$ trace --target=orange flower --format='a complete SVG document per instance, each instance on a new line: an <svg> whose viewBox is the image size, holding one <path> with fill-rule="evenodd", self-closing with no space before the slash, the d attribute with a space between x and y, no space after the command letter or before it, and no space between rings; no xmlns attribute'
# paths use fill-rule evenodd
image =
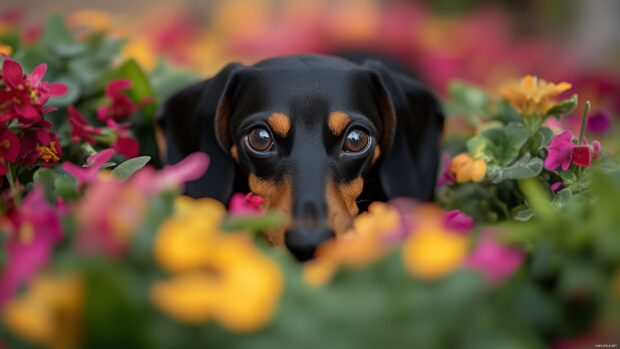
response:
<svg viewBox="0 0 620 349"><path fill-rule="evenodd" d="M394 231L399 228L400 218L397 210L384 203L376 202L371 204L368 211L355 218L352 230L337 239L331 240L320 246L317 252L317 258L313 261L306 263L303 272L304 279L308 284L318 286L328 282L339 267L346 266L358 267L372 263L381 257L388 249L384 240L385 234Z"/></svg>
<svg viewBox="0 0 620 349"><path fill-rule="evenodd" d="M2 311L2 319L7 327L16 334L32 343L55 349L67 349L79 347L80 337L81 308L83 299L83 287L80 279L73 275L65 275L60 277L42 276L33 279L25 294L8 302Z"/></svg>
<svg viewBox="0 0 620 349"><path fill-rule="evenodd" d="M219 226L225 214L225 209L218 201L210 199L193 199L182 197L175 202L175 213L160 229L156 238L154 249L155 259L166 270L174 273L171 279L155 283L150 289L150 299L155 306L179 321L194 324L215 320L230 330L238 332L248 332L255 331L265 326L273 317L283 286L283 276L277 265L255 248L249 236L244 234L220 233Z"/></svg>
<svg viewBox="0 0 620 349"><path fill-rule="evenodd" d="M460 153L452 159L449 169L456 177L456 181L459 183L463 183L471 181L478 182L482 180L486 174L487 166L483 159L476 160L469 153Z"/></svg>
<svg viewBox="0 0 620 349"><path fill-rule="evenodd" d="M519 80L507 82L499 88L499 95L506 100L521 114L526 117L534 115L542 116L546 114L556 103L553 98L572 87L570 83L564 82L557 84L551 83L531 75L527 75Z"/></svg>

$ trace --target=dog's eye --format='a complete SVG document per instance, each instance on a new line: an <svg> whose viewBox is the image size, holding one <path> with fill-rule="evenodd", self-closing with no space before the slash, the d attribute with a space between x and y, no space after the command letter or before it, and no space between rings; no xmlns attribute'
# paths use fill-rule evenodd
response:
<svg viewBox="0 0 620 349"><path fill-rule="evenodd" d="M249 132L247 136L247 143L251 149L260 152L265 152L271 149L273 145L273 140L271 135L269 131L264 128L260 127L256 127Z"/></svg>
<svg viewBox="0 0 620 349"><path fill-rule="evenodd" d="M344 143L344 150L348 152L354 153L358 153L366 149L369 143L370 139L368 133L361 129L353 129L347 133Z"/></svg>

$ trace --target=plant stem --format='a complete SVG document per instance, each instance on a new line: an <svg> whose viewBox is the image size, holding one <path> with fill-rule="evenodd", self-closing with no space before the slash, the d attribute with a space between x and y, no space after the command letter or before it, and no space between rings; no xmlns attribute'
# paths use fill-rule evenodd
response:
<svg viewBox="0 0 620 349"><path fill-rule="evenodd" d="M586 101L584 108L584 113L582 119L580 132L579 137L578 145L582 145L584 137L585 137L586 126L587 116L590 110L591 105L590 101Z"/></svg>

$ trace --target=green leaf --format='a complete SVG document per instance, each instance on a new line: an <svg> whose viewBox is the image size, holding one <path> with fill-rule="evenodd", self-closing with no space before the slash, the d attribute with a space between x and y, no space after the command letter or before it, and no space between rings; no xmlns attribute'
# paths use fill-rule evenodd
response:
<svg viewBox="0 0 620 349"><path fill-rule="evenodd" d="M528 221L533 218L535 214L533 210L529 208L524 208L514 213L513 218L513 219L517 221L524 222Z"/></svg>
<svg viewBox="0 0 620 349"><path fill-rule="evenodd" d="M482 136L477 136L470 138L467 142L467 150L472 156L476 158L485 157L486 149L490 142L488 139Z"/></svg>
<svg viewBox="0 0 620 349"><path fill-rule="evenodd" d="M531 158L531 154L527 153L517 161L508 167L495 169L495 171L491 171L489 177L492 179L493 183L499 183L505 180L523 179L538 176L543 168L543 160L539 158Z"/></svg>
<svg viewBox="0 0 620 349"><path fill-rule="evenodd" d="M574 111L576 107L578 102L578 98L576 93L569 98L560 102L554 106L547 112L547 116L551 116L555 117L559 119L563 115L569 114Z"/></svg>
<svg viewBox="0 0 620 349"><path fill-rule="evenodd" d="M574 173L570 171L560 171L559 174L563 181L565 185L565 186L569 186L577 181L578 179L575 173Z"/></svg>
<svg viewBox="0 0 620 349"><path fill-rule="evenodd" d="M76 187L77 183L73 177L67 176L57 176L54 181L54 191L56 195L61 197L65 200L74 200L79 197L78 192Z"/></svg>
<svg viewBox="0 0 620 349"><path fill-rule="evenodd" d="M511 123L503 128L494 128L483 131L480 136L488 141L486 144L481 140L472 141L472 149L481 150L476 148L481 146L485 160L496 163L500 165L505 166L513 162L517 157L522 147L527 141L529 137L529 133L524 125L519 123Z"/></svg>
<svg viewBox="0 0 620 349"><path fill-rule="evenodd" d="M59 42L52 47L52 50L59 56L67 58L76 56L83 53L88 49L85 45L78 43L63 42Z"/></svg>
<svg viewBox="0 0 620 349"><path fill-rule="evenodd" d="M222 229L231 231L242 230L258 233L264 232L280 226L286 222L287 217L278 212L269 212L263 216L236 216L230 217L222 224Z"/></svg>
<svg viewBox="0 0 620 349"><path fill-rule="evenodd" d="M565 207L568 203L570 200L572 196L572 191L568 188L564 188L557 193L553 201L553 205L559 208Z"/></svg>
<svg viewBox="0 0 620 349"><path fill-rule="evenodd" d="M65 18L62 14L56 13L48 16L47 22L37 43L44 47L51 48L56 52L57 47L61 47L62 52L62 47L74 42L71 34L66 25Z"/></svg>
<svg viewBox="0 0 620 349"><path fill-rule="evenodd" d="M488 98L487 94L481 89L465 82L456 80L451 82L448 88L450 99L448 103L448 114L452 116L478 116L487 114Z"/></svg>
<svg viewBox="0 0 620 349"><path fill-rule="evenodd" d="M152 159L148 156L141 156L127 160L116 167L112 172L115 177L119 179L126 179L142 168Z"/></svg>
<svg viewBox="0 0 620 349"><path fill-rule="evenodd" d="M63 76L58 79L54 82L63 83L68 87L68 91L65 95L58 97L54 97L50 98L46 106L55 107L63 107L67 106L76 102L80 96L81 88L77 81L72 78L68 76Z"/></svg>

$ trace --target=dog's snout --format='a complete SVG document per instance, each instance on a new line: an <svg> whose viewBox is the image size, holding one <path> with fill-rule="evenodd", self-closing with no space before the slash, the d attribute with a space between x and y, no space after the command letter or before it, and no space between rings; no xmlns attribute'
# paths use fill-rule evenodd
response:
<svg viewBox="0 0 620 349"><path fill-rule="evenodd" d="M326 227L311 228L309 227L297 227L287 231L285 235L285 243L290 252L300 261L306 261L311 259L314 257L317 247L322 243L334 237L334 232L330 229Z"/></svg>

